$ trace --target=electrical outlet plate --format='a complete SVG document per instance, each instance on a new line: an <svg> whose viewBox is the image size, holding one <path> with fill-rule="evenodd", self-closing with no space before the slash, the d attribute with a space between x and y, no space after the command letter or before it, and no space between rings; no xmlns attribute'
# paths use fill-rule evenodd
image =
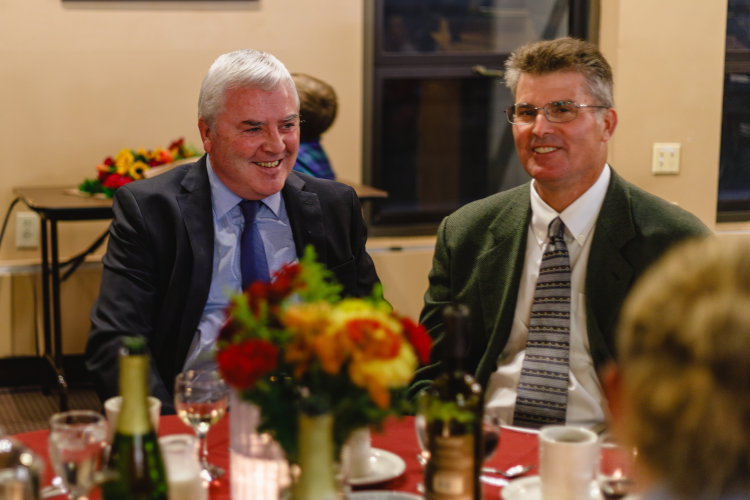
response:
<svg viewBox="0 0 750 500"><path fill-rule="evenodd" d="M40 220L38 215L34 212L18 212L16 216L16 247L19 249L33 249L39 247L40 229Z"/></svg>
<svg viewBox="0 0 750 500"><path fill-rule="evenodd" d="M679 174L680 166L680 157L681 143L654 143L653 148L652 169L652 173L656 175L674 175Z"/></svg>

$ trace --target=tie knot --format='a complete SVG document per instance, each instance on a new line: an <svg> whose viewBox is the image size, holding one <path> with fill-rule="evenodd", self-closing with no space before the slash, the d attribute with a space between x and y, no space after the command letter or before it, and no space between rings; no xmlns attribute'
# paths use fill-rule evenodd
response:
<svg viewBox="0 0 750 500"><path fill-rule="evenodd" d="M548 230L548 234L551 240L558 240L563 239L564 232L565 226L560 217L556 217L550 224Z"/></svg>
<svg viewBox="0 0 750 500"><path fill-rule="evenodd" d="M258 200L243 200L239 204L242 211L245 222L250 222L254 221L261 202Z"/></svg>

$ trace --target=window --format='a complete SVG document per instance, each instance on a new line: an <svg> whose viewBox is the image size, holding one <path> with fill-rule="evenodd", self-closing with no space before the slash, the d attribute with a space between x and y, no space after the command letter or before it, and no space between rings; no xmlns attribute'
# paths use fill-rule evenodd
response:
<svg viewBox="0 0 750 500"><path fill-rule="evenodd" d="M367 217L374 234L421 234L433 232L442 218L467 203L524 183L529 179L516 156L511 126L505 118L504 109L514 101L502 78L504 63L511 52L522 44L542 39L551 39L570 34L586 39L590 7L586 1L566 0L372 0L370 4L366 50L365 182L388 192L389 197L368 207Z"/></svg>
<svg viewBox="0 0 750 500"><path fill-rule="evenodd" d="M718 212L717 220L721 222L750 220L750 0L729 0L728 5L725 71L719 177Z"/></svg>

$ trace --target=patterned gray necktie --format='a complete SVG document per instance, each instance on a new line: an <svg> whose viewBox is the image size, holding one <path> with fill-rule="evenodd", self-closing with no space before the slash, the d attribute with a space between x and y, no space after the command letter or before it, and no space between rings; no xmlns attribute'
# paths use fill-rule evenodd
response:
<svg viewBox="0 0 750 500"><path fill-rule="evenodd" d="M527 343L517 395L513 425L536 428L551 424L564 424L566 419L567 392L569 372L570 309L571 293L571 270L568 250L563 238L564 225L558 216L549 224L549 242L543 255L532 306Z"/></svg>

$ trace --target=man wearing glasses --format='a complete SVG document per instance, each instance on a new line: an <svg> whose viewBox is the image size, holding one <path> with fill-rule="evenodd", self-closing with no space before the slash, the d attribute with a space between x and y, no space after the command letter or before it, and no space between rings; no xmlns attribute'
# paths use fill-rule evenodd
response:
<svg viewBox="0 0 750 500"><path fill-rule="evenodd" d="M607 147L618 123L612 95L613 78L609 64L594 45L570 38L534 43L520 48L507 60L505 78L516 103L507 109L519 157L532 182L469 204L445 219L440 226L430 281L421 318L435 340L433 354L439 360L444 326L441 313L444 306L453 301L468 305L472 313L466 371L473 373L484 388L487 411L499 415L505 424L532 427L556 423L597 427L605 421L605 400L596 371L616 353L613 333L621 304L637 277L669 246L682 239L710 233L695 216L626 182L607 163ZM440 371L439 362L418 371L411 395L426 386Z"/></svg>

